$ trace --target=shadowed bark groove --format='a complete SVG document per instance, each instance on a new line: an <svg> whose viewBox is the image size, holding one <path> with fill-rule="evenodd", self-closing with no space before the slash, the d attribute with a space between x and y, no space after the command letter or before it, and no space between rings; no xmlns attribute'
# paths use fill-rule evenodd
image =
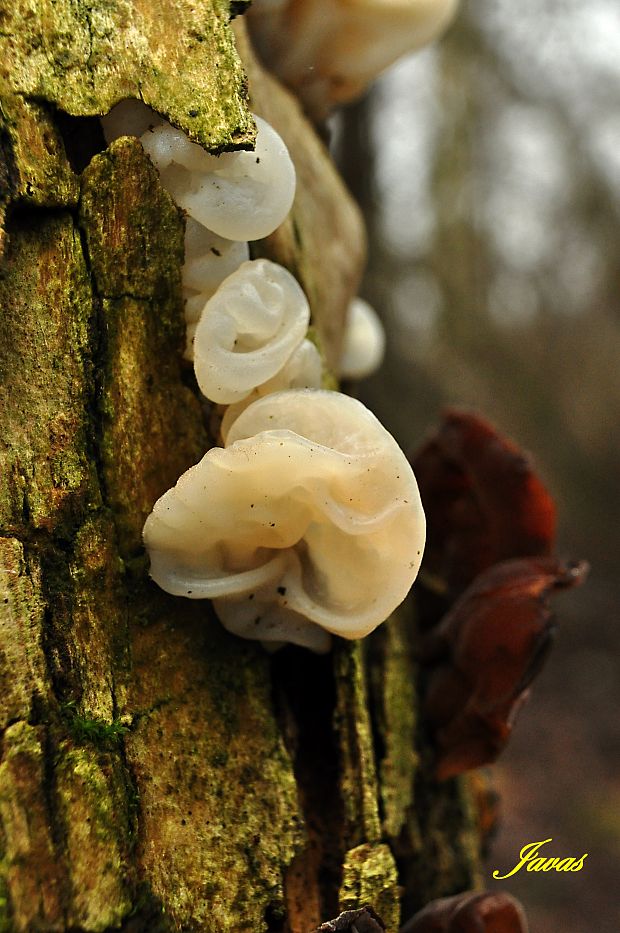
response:
<svg viewBox="0 0 620 933"><path fill-rule="evenodd" d="M0 181L5 233L0 271L0 732L0 931L202 930L212 933L306 932L337 911L371 901L396 932L402 878L447 894L475 874L476 855L463 844L466 809L454 788L439 793L426 782L425 818L418 813L418 761L413 658L404 611L366 645L341 643L327 659L290 649L273 660L259 646L228 636L206 605L170 598L149 581L140 530L154 502L212 443L190 369L182 362L183 328L180 269L183 258L183 221L137 141L123 138L94 156L79 176L78 135L87 126L58 113L89 118L132 93L143 98L212 150L252 143L245 84L229 30L227 5L169 0L158 20L149 5L130 0L47 3L24 0L0 7L0 145L5 156ZM336 360L346 307L359 281L364 250L363 226L320 142L292 99L256 67L245 44L253 105L282 131L297 163L300 187L291 219L258 249L293 268L307 290L327 359Z"/></svg>

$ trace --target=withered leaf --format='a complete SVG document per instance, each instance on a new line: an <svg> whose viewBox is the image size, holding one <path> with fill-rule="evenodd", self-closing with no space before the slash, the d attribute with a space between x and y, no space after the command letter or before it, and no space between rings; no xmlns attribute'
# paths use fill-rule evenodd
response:
<svg viewBox="0 0 620 933"><path fill-rule="evenodd" d="M478 415L450 409L445 414L440 426L412 460L428 522L427 541L423 569L444 582L451 597L457 596L482 571L496 563L510 558L548 555L551 551L555 535L555 508L552 498L533 470L528 457L514 444Z"/></svg>
<svg viewBox="0 0 620 933"><path fill-rule="evenodd" d="M401 928L400 933L528 933L528 924L522 907L517 900L505 892L491 893L466 892L458 895L433 901L414 916Z"/></svg>
<svg viewBox="0 0 620 933"><path fill-rule="evenodd" d="M434 731L437 750L437 777L444 779L495 760L510 735L517 711L526 698L529 686L544 661L554 631L554 622L548 598L555 591L577 585L584 580L588 569L585 563L564 563L553 557L504 561L483 572L458 600L436 629L426 639L421 653L431 667L426 698L426 713Z"/></svg>

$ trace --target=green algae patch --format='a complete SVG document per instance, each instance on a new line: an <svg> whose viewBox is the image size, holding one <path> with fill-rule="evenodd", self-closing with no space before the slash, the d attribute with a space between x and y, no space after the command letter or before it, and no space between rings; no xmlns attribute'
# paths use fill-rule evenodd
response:
<svg viewBox="0 0 620 933"><path fill-rule="evenodd" d="M198 400L181 381L181 359L184 337L180 271L183 259L183 224L181 215L159 182L159 177L137 141L124 137L94 159L84 173L80 217L85 234L91 271L100 302L102 333L100 349L100 454L107 501L113 510L123 558L142 552L141 529L157 498L174 485L179 476L203 455L208 445Z"/></svg>
<svg viewBox="0 0 620 933"><path fill-rule="evenodd" d="M0 36L0 77L17 96L44 101L76 117L105 114L116 102L129 97L142 99L212 152L252 146L255 128L246 104L246 84L229 25L230 7L226 0L206 0L198 5L191 0L168 0L163 4L137 0L58 0L49 6L34 0L19 0L2 6L2 32Z"/></svg>
<svg viewBox="0 0 620 933"><path fill-rule="evenodd" d="M400 923L399 891L397 871L394 858L388 846L383 844L366 844L355 847L346 854L343 869L343 877L339 900L340 910L355 910L369 903L385 923L388 933L397 933Z"/></svg>
<svg viewBox="0 0 620 933"><path fill-rule="evenodd" d="M381 834L378 806L378 787L367 695L361 641L349 642L339 641L334 650L334 670L336 686L336 702L334 721L340 759L341 796L344 809L344 831L346 843L349 847L362 842L378 842Z"/></svg>
<svg viewBox="0 0 620 933"><path fill-rule="evenodd" d="M10 885L10 907L15 930L64 930L64 896L66 888L66 877L52 838L48 803L44 789L45 779L44 730L20 721L6 729L3 738L3 759L0 768L0 836L4 838L4 861Z"/></svg>
<svg viewBox="0 0 620 933"><path fill-rule="evenodd" d="M414 811L414 789L419 760L415 747L417 718L416 667L411 656L407 635L408 613L402 608L395 612L389 620L371 635L366 648L370 659L369 663L373 718L379 739L380 757L378 762L383 831L390 840L396 841Z"/></svg>
<svg viewBox="0 0 620 933"><path fill-rule="evenodd" d="M88 748L72 748L67 742L59 748L56 771L56 792L59 803L58 811L64 827L72 894L69 915L69 925L97 933L118 925L131 909L131 900L125 881L125 860L129 847L130 823L125 796L125 787L120 767L113 756L102 756L96 750Z"/></svg>
<svg viewBox="0 0 620 933"><path fill-rule="evenodd" d="M260 648L227 635L205 605L175 600L161 594L159 622L134 631L134 671L129 696L135 726L126 738L128 761L135 777L140 801L140 817L137 850L142 872L155 896L161 897L178 928L204 929L205 933L258 933L267 929L264 912L284 909L282 875L301 845L300 817L293 767L279 734L272 709L269 659Z"/></svg>
<svg viewBox="0 0 620 933"><path fill-rule="evenodd" d="M110 516L104 509L88 518L75 532L72 542L60 551L52 547L44 553L45 589L50 624L47 633L50 670L63 706L66 724L72 727L75 717L88 721L101 720L109 725L115 720L115 710L129 663L127 652L127 611L122 586L122 574L115 544L115 530Z"/></svg>
<svg viewBox="0 0 620 933"><path fill-rule="evenodd" d="M36 224L16 220L10 227L10 236L0 288L0 402L0 474L4 479L0 493L0 525L6 533L25 534L29 526L70 537L72 526L84 509L100 504L97 472L89 453L89 410L92 376L90 353L92 306L89 279L82 252L80 237L68 213L40 218Z"/></svg>
<svg viewBox="0 0 620 933"><path fill-rule="evenodd" d="M0 538L0 682L5 686L0 696L0 732L10 723L31 718L35 698L40 701L48 695L46 664L43 649L44 606L40 590L39 567L30 570L26 565L23 548L15 538Z"/></svg>
<svg viewBox="0 0 620 933"><path fill-rule="evenodd" d="M79 195L79 181L70 166L61 137L49 109L39 102L28 101L12 93L7 93L0 85L0 133L5 137L5 158L11 168L11 183L8 195L11 200L19 200L26 205L54 208L76 206Z"/></svg>

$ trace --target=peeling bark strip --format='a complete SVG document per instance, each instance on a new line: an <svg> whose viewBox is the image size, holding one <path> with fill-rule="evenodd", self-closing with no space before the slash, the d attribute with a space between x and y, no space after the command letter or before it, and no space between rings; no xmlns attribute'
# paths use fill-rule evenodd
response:
<svg viewBox="0 0 620 933"><path fill-rule="evenodd" d="M139 96L212 151L252 143L243 76L228 27L229 7L222 1L169 0L164 5L127 0L0 0L0 198L7 234L0 272L0 907L0 931L11 933L196 930L208 933L304 933L341 911L374 904L392 933L399 923L399 883L410 882L417 898L451 893L475 879L477 854L463 785L433 786L418 764L425 756L425 738L416 734L415 668L406 610L366 646L346 644L320 662L301 651L272 661L259 648L226 635L206 606L170 598L149 583L140 534L153 503L209 446L202 409L181 359L183 322L180 289L183 221L136 140L120 140L104 152L96 124L83 120L126 96ZM327 356L337 358L344 313L359 279L364 248L361 221L320 144L294 102L252 63L252 95L289 144L299 168L300 190L291 218L261 249L294 270L309 296ZM328 787L329 808L315 789Z"/></svg>
<svg viewBox="0 0 620 933"><path fill-rule="evenodd" d="M362 217L335 168L326 148L303 113L297 100L267 72L261 67L248 40L244 20L235 21L234 28L241 57L249 78L249 92L253 111L273 125L286 144L296 169L297 185L295 200L289 216L277 230L263 241L252 244L253 253L268 257L287 267L300 280L311 307L313 325L317 328L329 367L338 370L346 312L349 302L357 293L366 256L366 235Z"/></svg>

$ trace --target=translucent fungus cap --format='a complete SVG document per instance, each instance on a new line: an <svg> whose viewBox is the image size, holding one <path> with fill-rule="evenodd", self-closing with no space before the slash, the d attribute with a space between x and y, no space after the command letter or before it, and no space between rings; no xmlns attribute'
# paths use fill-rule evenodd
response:
<svg viewBox="0 0 620 933"><path fill-rule="evenodd" d="M255 389L253 393L242 401L227 407L222 420L221 429L221 437L225 440L232 424L247 407L258 398L276 392L294 388L321 388L323 366L320 354L315 345L309 339L304 339L281 369L270 379Z"/></svg>
<svg viewBox="0 0 620 933"><path fill-rule="evenodd" d="M199 387L206 397L216 402L228 404L242 400L256 388L274 376L284 365L305 337L310 317L309 303L296 280L284 267L265 259L244 262L235 272L228 276L205 305L196 328L194 342L194 367Z"/></svg>
<svg viewBox="0 0 620 933"><path fill-rule="evenodd" d="M108 144L123 136L141 136L150 129L163 123L163 118L141 101L134 99L125 99L116 104L109 112L100 119L105 139Z"/></svg>
<svg viewBox="0 0 620 933"><path fill-rule="evenodd" d="M244 262L249 260L249 248L247 242L226 240L204 227L188 216L186 220L185 243L185 260L182 271L183 296L185 300L185 317L187 328L185 358L193 361L193 344L196 327L206 303L212 296L221 283Z"/></svg>
<svg viewBox="0 0 620 933"><path fill-rule="evenodd" d="M382 323L374 309L360 297L353 299L349 307L340 362L340 375L346 378L357 379L363 378L373 373L382 363L385 350L385 333Z"/></svg>
<svg viewBox="0 0 620 933"><path fill-rule="evenodd" d="M230 240L249 241L265 237L276 229L289 213L294 197L296 180L294 167L284 143L279 135L266 121L254 115L257 127L255 151L242 151L213 156L194 143L181 131L167 124L160 125L140 136L142 145L160 172L162 183L178 205L203 226Z"/></svg>
<svg viewBox="0 0 620 933"><path fill-rule="evenodd" d="M157 502L145 525L144 540L151 559L151 576L167 592L192 598L211 598L222 623L234 633L268 642L293 642L324 651L329 643L325 631L351 639L365 636L386 618L405 597L417 573L424 545L425 521L415 478L395 440L360 402L342 394L318 389L299 389L263 396L247 408L231 426L225 448L214 448Z"/></svg>
<svg viewBox="0 0 620 933"><path fill-rule="evenodd" d="M187 216L185 236L185 260L182 272L183 289L204 296L203 305L225 279L240 266L242 262L249 260L249 249L247 243L229 240L217 235ZM200 315L199 311L193 319L197 320Z"/></svg>

